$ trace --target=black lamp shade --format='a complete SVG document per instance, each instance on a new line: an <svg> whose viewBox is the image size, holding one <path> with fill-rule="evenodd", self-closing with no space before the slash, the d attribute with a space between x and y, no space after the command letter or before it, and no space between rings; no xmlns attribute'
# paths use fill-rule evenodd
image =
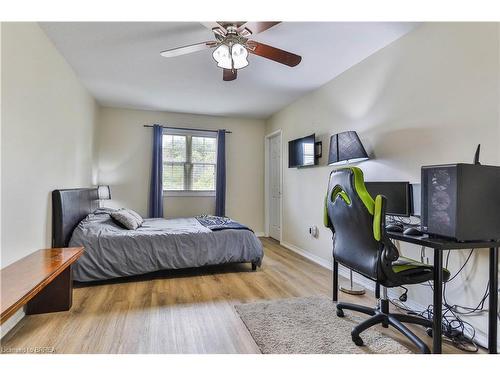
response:
<svg viewBox="0 0 500 375"><path fill-rule="evenodd" d="M357 162L367 160L369 158L364 147L355 131L348 131L332 135L330 139L330 144L328 164L332 165L343 162Z"/></svg>
<svg viewBox="0 0 500 375"><path fill-rule="evenodd" d="M107 200L111 199L111 194L109 185L99 185L98 188L98 199L101 200Z"/></svg>

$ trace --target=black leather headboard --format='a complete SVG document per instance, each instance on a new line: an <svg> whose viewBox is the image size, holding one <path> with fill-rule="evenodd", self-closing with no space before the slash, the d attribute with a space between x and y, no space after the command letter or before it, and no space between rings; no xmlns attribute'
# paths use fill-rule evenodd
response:
<svg viewBox="0 0 500 375"><path fill-rule="evenodd" d="M52 226L52 247L67 247L73 231L79 223L90 213L98 208L98 195L97 188L81 188L77 189L72 189L54 190L52 193Z"/></svg>

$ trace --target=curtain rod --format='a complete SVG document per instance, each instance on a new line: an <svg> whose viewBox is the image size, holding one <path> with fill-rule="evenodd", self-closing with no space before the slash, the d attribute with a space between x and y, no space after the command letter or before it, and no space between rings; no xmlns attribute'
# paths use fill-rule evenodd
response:
<svg viewBox="0 0 500 375"><path fill-rule="evenodd" d="M161 126L162 128L169 129L180 130L195 131L208 132L212 132L216 133L218 131L216 130L199 129L193 128L189 128L175 127L165 126ZM144 125L144 127L148 127L152 129L153 125ZM232 133L232 131L225 130L225 133Z"/></svg>

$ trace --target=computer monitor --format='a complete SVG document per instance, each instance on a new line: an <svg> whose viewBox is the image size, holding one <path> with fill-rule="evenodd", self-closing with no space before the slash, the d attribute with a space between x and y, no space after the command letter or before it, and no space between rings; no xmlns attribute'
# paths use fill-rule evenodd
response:
<svg viewBox="0 0 500 375"><path fill-rule="evenodd" d="M412 184L410 185L411 189L411 215L416 217L420 217L421 215L421 184L419 183L417 184Z"/></svg>
<svg viewBox="0 0 500 375"><path fill-rule="evenodd" d="M411 212L410 201L410 191L409 182L403 182L395 181L393 182L365 182L366 187L371 196L375 199L376 196L380 194L385 196L387 199L386 214L388 215L409 217Z"/></svg>

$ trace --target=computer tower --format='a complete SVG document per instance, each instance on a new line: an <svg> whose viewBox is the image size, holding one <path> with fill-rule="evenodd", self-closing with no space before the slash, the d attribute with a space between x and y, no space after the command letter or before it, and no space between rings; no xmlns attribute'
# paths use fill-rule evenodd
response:
<svg viewBox="0 0 500 375"><path fill-rule="evenodd" d="M421 214L422 232L432 235L447 237L462 241L487 240L500 239L500 167L475 164L452 164L448 165L424 166L421 170Z"/></svg>

